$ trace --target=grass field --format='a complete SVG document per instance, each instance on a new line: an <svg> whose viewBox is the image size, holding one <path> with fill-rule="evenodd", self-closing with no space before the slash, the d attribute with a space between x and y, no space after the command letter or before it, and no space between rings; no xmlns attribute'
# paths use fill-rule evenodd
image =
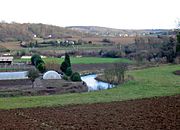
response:
<svg viewBox="0 0 180 130"><path fill-rule="evenodd" d="M0 98L0 109L22 108L33 107L54 106L66 105L73 104L85 104L101 102L107 102L118 101L134 99L151 97L158 96L163 96L180 94L180 76L174 75L172 72L176 70L180 70L180 65L167 65L165 66L164 66L152 68L142 70L138 70L129 72L127 73L131 75L136 79L134 81L130 81L122 85L112 89L93 92L80 93L72 94L54 95L48 96L42 96L22 97L4 98Z"/></svg>
<svg viewBox="0 0 180 130"><path fill-rule="evenodd" d="M82 57L78 58L74 57L71 57L71 63L74 64L84 64L99 63L110 63L119 62L128 63L132 63L132 61L128 60L130 59L118 58L108 58L92 57ZM61 62L65 60L62 58L44 58L43 61L44 59L45 63L51 62L60 63L58 64L63 63ZM14 62L23 62L30 61L30 59L15 59Z"/></svg>

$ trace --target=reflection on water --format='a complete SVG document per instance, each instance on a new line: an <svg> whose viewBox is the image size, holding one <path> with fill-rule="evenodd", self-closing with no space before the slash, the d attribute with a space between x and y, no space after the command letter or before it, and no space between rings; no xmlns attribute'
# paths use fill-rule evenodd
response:
<svg viewBox="0 0 180 130"><path fill-rule="evenodd" d="M88 87L89 92L90 91L99 90L105 89L112 88L112 85L108 83L99 81L98 82L95 78L98 76L95 74L90 74L92 75L82 76L81 78L85 83L86 81L86 83Z"/></svg>

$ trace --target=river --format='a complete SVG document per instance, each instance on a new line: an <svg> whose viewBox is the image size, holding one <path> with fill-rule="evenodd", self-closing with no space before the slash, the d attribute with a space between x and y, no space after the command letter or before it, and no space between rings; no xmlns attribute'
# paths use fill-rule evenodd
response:
<svg viewBox="0 0 180 130"><path fill-rule="evenodd" d="M97 76L97 74L89 74L91 75L81 76L82 81L83 81L87 84L88 88L88 91L102 90L105 89L112 88L112 85L108 83L100 81L98 81L95 79Z"/></svg>

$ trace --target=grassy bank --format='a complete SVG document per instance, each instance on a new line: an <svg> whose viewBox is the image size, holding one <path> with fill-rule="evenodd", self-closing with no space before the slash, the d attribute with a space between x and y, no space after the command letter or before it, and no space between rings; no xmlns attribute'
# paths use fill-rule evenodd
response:
<svg viewBox="0 0 180 130"><path fill-rule="evenodd" d="M119 62L128 63L132 63L132 61L128 60L130 59L118 58L108 58L92 57L78 57L80 58L75 57L71 57L71 63L74 64L85 64L100 63L110 63ZM49 62L62 63L63 60L64 62L64 59L62 58L44 58L43 60L47 63ZM15 59L14 63L15 62L26 62L31 60L29 59Z"/></svg>
<svg viewBox="0 0 180 130"><path fill-rule="evenodd" d="M134 76L135 80L134 81L130 81L116 88L111 89L107 90L85 93L68 94L60 95L42 96L24 97L4 98L0 98L0 109L21 108L45 106L56 106L72 104L94 103L101 102L107 102L118 101L134 99L151 97L158 96L164 96L180 94L180 76L174 75L172 72L176 70L180 70L180 65L167 65L165 66L157 67L141 70L139 70L128 72L130 75Z"/></svg>

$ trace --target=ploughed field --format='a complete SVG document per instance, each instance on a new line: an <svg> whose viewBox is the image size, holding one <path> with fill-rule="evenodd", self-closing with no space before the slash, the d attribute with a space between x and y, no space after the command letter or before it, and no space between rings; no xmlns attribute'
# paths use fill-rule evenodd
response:
<svg viewBox="0 0 180 130"><path fill-rule="evenodd" d="M81 105L73 105L62 107L52 107L36 108L20 109L4 110L0 110L0 129L19 129L17 130L26 129L65 129L69 130L78 129L82 129L86 130L91 129L118 129L116 130L136 129L141 130L139 129L153 130L157 129L168 130L180 130L180 95L175 96L158 97L144 99L124 101L115 102L107 103L101 103Z"/></svg>

